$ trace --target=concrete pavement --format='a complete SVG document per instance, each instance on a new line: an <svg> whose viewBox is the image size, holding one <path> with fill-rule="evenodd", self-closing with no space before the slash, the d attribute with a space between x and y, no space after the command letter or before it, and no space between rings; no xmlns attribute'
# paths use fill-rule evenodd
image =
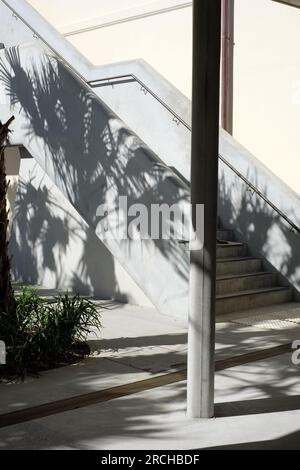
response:
<svg viewBox="0 0 300 470"><path fill-rule="evenodd" d="M236 366L216 373L215 399L216 403L216 419L202 421L188 419L185 414L186 385L184 381L71 411L0 429L0 449L138 449L179 449L220 447L249 448L257 447L300 448L300 366L293 365L290 352L273 358ZM104 327L100 337L91 336L90 342L95 354L78 364L46 372L37 379L30 378L23 384L0 384L0 413L3 413L135 381L184 368L186 359L186 327L176 320L160 315L156 310L114 304L102 313ZM269 310L250 312L219 319L217 325L217 360L279 345L300 338L300 331L296 306L292 303L288 310L274 312ZM264 321L264 327L257 324L257 312Z"/></svg>

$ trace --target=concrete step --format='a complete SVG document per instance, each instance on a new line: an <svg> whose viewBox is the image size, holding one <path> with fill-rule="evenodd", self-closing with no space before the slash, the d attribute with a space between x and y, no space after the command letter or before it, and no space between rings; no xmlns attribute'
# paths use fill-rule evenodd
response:
<svg viewBox="0 0 300 470"><path fill-rule="evenodd" d="M217 258L227 258L244 257L247 253L247 245L243 243L235 242L228 242L230 243L226 243L222 244L218 243L217 248Z"/></svg>
<svg viewBox="0 0 300 470"><path fill-rule="evenodd" d="M216 281L216 294L220 295L262 288L267 288L272 287L276 285L277 277L276 273L260 272L256 272L254 273L250 273L233 275L225 276L218 277Z"/></svg>
<svg viewBox="0 0 300 470"><path fill-rule="evenodd" d="M217 277L219 277L232 274L233 275L237 274L252 273L261 271L262 260L260 258L248 257L243 257L237 258L221 258L217 259L216 267L216 271Z"/></svg>
<svg viewBox="0 0 300 470"><path fill-rule="evenodd" d="M217 232L217 237L219 240L230 241L234 241L234 234L233 230L222 229L218 229Z"/></svg>
<svg viewBox="0 0 300 470"><path fill-rule="evenodd" d="M251 309L271 305L275 305L292 301L292 289L287 287L271 287L262 289L248 290L234 293L219 295L216 298L216 311L217 315L220 315L228 313Z"/></svg>

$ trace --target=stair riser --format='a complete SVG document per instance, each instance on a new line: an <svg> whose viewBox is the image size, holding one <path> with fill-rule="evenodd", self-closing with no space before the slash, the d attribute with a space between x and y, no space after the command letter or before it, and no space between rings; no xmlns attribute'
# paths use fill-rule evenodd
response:
<svg viewBox="0 0 300 470"><path fill-rule="evenodd" d="M238 292L248 290L252 290L258 288L263 288L275 286L276 282L276 274L267 274L263 275L259 275L246 277L235 278L231 279L217 280L216 285L216 294L219 295L235 292Z"/></svg>
<svg viewBox="0 0 300 470"><path fill-rule="evenodd" d="M292 291L289 289L286 290L270 292L259 293L248 295L244 295L240 297L236 297L225 299L218 299L216 302L216 311L217 315L218 315L245 310L262 307L288 302L292 300Z"/></svg>
<svg viewBox="0 0 300 470"><path fill-rule="evenodd" d="M249 260L240 260L228 261L220 262L222 261L217 262L217 276L235 274L240 274L258 272L261 270L261 259L251 259Z"/></svg>
<svg viewBox="0 0 300 470"><path fill-rule="evenodd" d="M222 246L217 246L217 258L226 258L241 257L246 256L247 252L247 246L245 245L239 246L226 245Z"/></svg>
<svg viewBox="0 0 300 470"><path fill-rule="evenodd" d="M217 237L219 240L230 241L234 241L234 235L233 231L229 230L222 229L218 229L217 232Z"/></svg>

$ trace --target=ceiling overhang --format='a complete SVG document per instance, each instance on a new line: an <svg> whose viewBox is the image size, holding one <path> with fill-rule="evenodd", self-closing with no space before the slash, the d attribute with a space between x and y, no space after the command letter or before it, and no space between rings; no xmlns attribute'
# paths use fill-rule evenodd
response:
<svg viewBox="0 0 300 470"><path fill-rule="evenodd" d="M272 0L274 1L291 6L298 8L300 8L300 0Z"/></svg>

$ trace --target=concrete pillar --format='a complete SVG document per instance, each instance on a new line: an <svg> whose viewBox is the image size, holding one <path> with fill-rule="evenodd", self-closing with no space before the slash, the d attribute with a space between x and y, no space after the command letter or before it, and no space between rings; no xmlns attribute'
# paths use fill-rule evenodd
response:
<svg viewBox="0 0 300 470"><path fill-rule="evenodd" d="M193 5L193 73L192 130L191 184L192 219L196 236L200 237L201 231L196 231L196 204L204 204L204 245L202 250L197 249L201 244L201 240L197 240L191 246L190 283L190 309L189 313L187 408L188 416L198 418L208 418L214 415L214 354L215 332L215 284L216 262L216 230L217 208L218 172L219 105L220 66L221 4L221 0L194 0Z"/></svg>

